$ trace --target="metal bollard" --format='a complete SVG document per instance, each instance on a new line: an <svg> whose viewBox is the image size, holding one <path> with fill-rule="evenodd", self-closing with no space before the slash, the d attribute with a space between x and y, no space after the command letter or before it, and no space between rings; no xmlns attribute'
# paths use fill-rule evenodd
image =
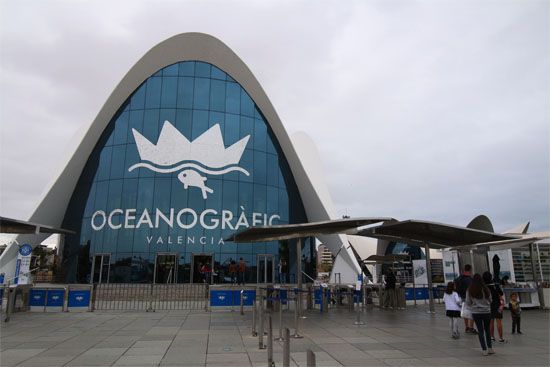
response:
<svg viewBox="0 0 550 367"><path fill-rule="evenodd" d="M364 325L364 321L363 323L360 318L361 312L361 308L359 303L360 303L359 295L359 291L357 291L357 302L358 300L356 315L356 320L354 324L357 325Z"/></svg>
<svg viewBox="0 0 550 367"><path fill-rule="evenodd" d="M260 324L258 335L258 339L259 349L264 349L266 348L263 341L264 333L264 316L263 311L260 311L259 315L260 319L259 318Z"/></svg>
<svg viewBox="0 0 550 367"><path fill-rule="evenodd" d="M243 315L244 315L244 290L241 290L240 293L240 314Z"/></svg>
<svg viewBox="0 0 550 367"><path fill-rule="evenodd" d="M257 306L258 306L257 301L255 298L253 301L253 306L252 311L253 309L252 320L252 335L253 337L257 336L256 326L256 322Z"/></svg>
<svg viewBox="0 0 550 367"><path fill-rule="evenodd" d="M295 329L295 333L291 336L294 338L302 338L304 337L299 334L299 320L300 320L298 312L298 306L299 308L298 302L300 302L301 301L299 295L299 294L296 290L295 292L294 300L295 302L295 313L294 317Z"/></svg>
<svg viewBox="0 0 550 367"><path fill-rule="evenodd" d="M281 293L279 289L278 294L278 298L279 308L278 310L279 316L278 320L279 324L279 334L278 338L274 339L277 341L283 341L284 339L282 334L283 332L283 328L282 323L283 325L282 318L282 310Z"/></svg>
<svg viewBox="0 0 550 367"><path fill-rule="evenodd" d="M311 349L307 349L306 362L307 367L315 367L316 365L316 361L315 354Z"/></svg>
<svg viewBox="0 0 550 367"><path fill-rule="evenodd" d="M285 328L285 334L283 346L283 367L289 367L290 365L290 330L287 328Z"/></svg>
<svg viewBox="0 0 550 367"><path fill-rule="evenodd" d="M271 313L268 313L268 338L267 345L268 365L269 367L273 367L275 364L273 358L273 339L272 322L272 318Z"/></svg>

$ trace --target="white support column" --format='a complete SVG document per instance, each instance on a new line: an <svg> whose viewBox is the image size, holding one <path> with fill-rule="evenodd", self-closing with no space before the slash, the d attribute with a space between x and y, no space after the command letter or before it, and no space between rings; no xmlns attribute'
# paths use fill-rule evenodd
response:
<svg viewBox="0 0 550 367"><path fill-rule="evenodd" d="M427 242L425 242L424 245L426 256L426 267L428 284L429 306L429 313L435 313L433 292L432 277L432 275L430 257L430 250Z"/></svg>

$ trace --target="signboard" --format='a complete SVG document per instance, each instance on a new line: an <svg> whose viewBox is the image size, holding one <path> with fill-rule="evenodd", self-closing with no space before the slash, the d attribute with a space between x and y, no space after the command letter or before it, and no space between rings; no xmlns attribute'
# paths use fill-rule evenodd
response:
<svg viewBox="0 0 550 367"><path fill-rule="evenodd" d="M14 280L14 284L29 284L29 274L31 258L32 250L32 246L28 244L23 244L19 249L17 258L16 263L16 270Z"/></svg>
<svg viewBox="0 0 550 367"><path fill-rule="evenodd" d="M420 260L412 260L413 266L413 273L415 284L416 286L423 285L427 285L428 283L427 271L426 266L426 262L425 258Z"/></svg>
<svg viewBox="0 0 550 367"><path fill-rule="evenodd" d="M458 259L458 255L457 251L452 251L444 250L442 252L443 268L444 278L446 283L453 281L460 276L460 269Z"/></svg>

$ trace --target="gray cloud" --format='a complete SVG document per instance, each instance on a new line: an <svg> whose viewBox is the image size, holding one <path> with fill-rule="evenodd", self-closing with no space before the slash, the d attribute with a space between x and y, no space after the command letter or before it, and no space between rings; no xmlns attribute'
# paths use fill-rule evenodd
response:
<svg viewBox="0 0 550 367"><path fill-rule="evenodd" d="M306 131L318 145L337 213L355 216L388 215L403 219L418 218L464 224L479 213L488 214L499 231L531 219L533 230L548 230L550 220L549 39L548 1L462 1L317 1L313 2L193 1L182 2L160 1L77 2L59 1L3 1L0 5L0 213L17 218L27 218L67 154L66 145L77 131L91 122L118 81L149 48L175 34L192 31L210 33L225 42L245 61L264 87L289 132Z"/></svg>

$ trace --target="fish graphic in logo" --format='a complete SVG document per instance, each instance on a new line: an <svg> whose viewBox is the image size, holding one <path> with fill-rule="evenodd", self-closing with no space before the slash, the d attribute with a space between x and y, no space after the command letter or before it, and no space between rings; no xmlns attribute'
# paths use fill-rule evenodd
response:
<svg viewBox="0 0 550 367"><path fill-rule="evenodd" d="M221 129L219 124L214 125L201 135L191 142L172 125L169 121L165 121L156 144L151 142L137 131L132 129L140 158L142 162L133 165L127 170L131 171L137 168L146 168L159 173L169 173L180 171L178 178L187 190L190 187L198 187L201 191L204 200L208 194L214 192L206 183L207 178L201 174L220 175L235 171L241 172L246 175L251 175L248 171L238 165L250 137L250 134L225 149Z"/></svg>

